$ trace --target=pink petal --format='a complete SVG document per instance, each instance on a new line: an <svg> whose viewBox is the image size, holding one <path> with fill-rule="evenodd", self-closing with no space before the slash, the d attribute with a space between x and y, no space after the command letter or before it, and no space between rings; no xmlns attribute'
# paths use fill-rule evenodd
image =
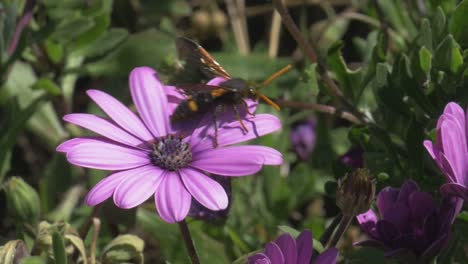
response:
<svg viewBox="0 0 468 264"><path fill-rule="evenodd" d="M285 263L297 263L297 251L296 242L293 237L289 234L285 233L275 240L275 242L280 248L282 252L284 257Z"/></svg>
<svg viewBox="0 0 468 264"><path fill-rule="evenodd" d="M368 234L376 235L375 232L376 225L378 221L377 215L376 215L372 209L369 209L368 211L362 214L356 216L356 218L362 229Z"/></svg>
<svg viewBox="0 0 468 264"><path fill-rule="evenodd" d="M114 121L121 127L133 135L145 141L148 141L154 138L151 134L146 127L136 115L125 106L116 99L108 94L104 92L97 90L88 90L87 93L96 104Z"/></svg>
<svg viewBox="0 0 468 264"><path fill-rule="evenodd" d="M116 187L113 198L115 203L118 207L127 209L135 207L146 201L150 197L156 192L160 183L163 178L162 174L165 172L161 169L152 165L148 165L131 170L133 171L132 176L125 179Z"/></svg>
<svg viewBox="0 0 468 264"><path fill-rule="evenodd" d="M254 174L259 171L264 163L265 159L262 153L244 151L245 148L251 146L234 146L232 147L218 148L198 153L194 156L190 166L210 173L228 176L245 176Z"/></svg>
<svg viewBox="0 0 468 264"><path fill-rule="evenodd" d="M126 145L133 146L137 146L142 144L143 142L139 139L130 134L111 122L98 116L90 114L71 114L63 116L63 119L68 122L82 127L92 131L110 139Z"/></svg>
<svg viewBox="0 0 468 264"><path fill-rule="evenodd" d="M197 170L189 168L185 168L180 171L181 178L184 184L187 189L194 198L201 204L207 208L214 211L226 209L228 205L228 197L223 187L219 183L202 173Z"/></svg>
<svg viewBox="0 0 468 264"><path fill-rule="evenodd" d="M155 202L157 210L161 218L165 221L169 223L173 223L181 221L186 217L189 211L191 203L191 196L184 186L179 177L175 172L166 171L164 178L159 188L155 195Z"/></svg>
<svg viewBox="0 0 468 264"><path fill-rule="evenodd" d="M166 85L164 88L164 91L166 94L168 102L168 111L170 115L172 115L177 106L183 101L186 100L186 96L181 93L175 86L170 86Z"/></svg>
<svg viewBox="0 0 468 264"><path fill-rule="evenodd" d="M308 230L304 230L297 238L296 240L298 256L297 263L310 263L310 260L312 256L313 247L312 246L313 241L312 232Z"/></svg>
<svg viewBox="0 0 468 264"><path fill-rule="evenodd" d="M452 165L452 167L459 182L468 171L466 159L468 152L465 140L465 136L461 130L465 128L460 127L453 122L447 120L441 125L441 129L443 145L443 151L445 155Z"/></svg>
<svg viewBox="0 0 468 264"><path fill-rule="evenodd" d="M336 248L329 248L323 252L315 259L313 263L316 264L333 264L337 263L339 252Z"/></svg>
<svg viewBox="0 0 468 264"><path fill-rule="evenodd" d="M107 170L122 170L129 169L145 165L150 163L150 161L147 153L143 151L110 143L97 139L81 138L80 141L67 152L67 158L70 163L83 167Z"/></svg>
<svg viewBox="0 0 468 264"><path fill-rule="evenodd" d="M281 250L277 244L273 242L269 242L265 247L264 253L267 255L270 260L272 264L286 264L283 254Z"/></svg>
<svg viewBox="0 0 468 264"><path fill-rule="evenodd" d="M166 136L169 130L169 122L168 117L169 117L167 100L166 95L163 90L164 85L161 83L154 70L148 67L139 67L132 70L130 74L129 81L130 89L133 100L140 116L148 128L155 137Z"/></svg>
<svg viewBox="0 0 468 264"><path fill-rule="evenodd" d="M225 146L247 141L273 132L279 130L281 127L281 121L275 116L268 114L259 114L254 117L250 117L243 121L248 130L247 134L244 132L237 121L225 124L218 128L218 147ZM195 152L211 149L213 145L214 127L210 126L209 128L195 130L191 138L191 144Z"/></svg>
<svg viewBox="0 0 468 264"><path fill-rule="evenodd" d="M435 147L432 142L433 141L428 140L424 140L423 144L430 156L435 160L436 160Z"/></svg>
<svg viewBox="0 0 468 264"><path fill-rule="evenodd" d="M114 173L104 178L95 185L87 195L85 200L88 205L94 206L106 200L113 194L115 189L122 181L128 177L134 176L134 170L126 170Z"/></svg>
<svg viewBox="0 0 468 264"><path fill-rule="evenodd" d="M468 188L465 186L455 183L445 183L440 189L440 190L443 194L455 196L464 199L464 201L468 201Z"/></svg>
<svg viewBox="0 0 468 264"><path fill-rule="evenodd" d="M81 143L83 138L75 138L68 140L62 143L58 146L57 145L56 151L60 152L65 153L69 152L70 150Z"/></svg>

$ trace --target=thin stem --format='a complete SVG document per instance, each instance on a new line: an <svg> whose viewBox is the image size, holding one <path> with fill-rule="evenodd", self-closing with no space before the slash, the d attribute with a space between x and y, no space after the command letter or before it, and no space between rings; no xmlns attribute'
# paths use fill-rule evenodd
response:
<svg viewBox="0 0 468 264"><path fill-rule="evenodd" d="M355 124L360 124L363 122L358 118L352 113L344 111L340 111L340 110L332 106L320 104L311 103L299 102L288 101L280 99L276 99L275 101L280 107L284 107L302 109L308 109L333 115L337 114L336 115Z"/></svg>
<svg viewBox="0 0 468 264"><path fill-rule="evenodd" d="M98 206L93 207L91 214L88 216L85 222L81 227L79 231L79 233L80 237L84 240L90 229L93 223L93 218L94 220L97 216L99 212L101 205L96 205Z"/></svg>
<svg viewBox="0 0 468 264"><path fill-rule="evenodd" d="M99 219L97 218L93 218L92 220L94 228L90 248L90 262L91 264L95 264L96 262L96 249L98 237L100 231L101 223Z"/></svg>
<svg viewBox="0 0 468 264"><path fill-rule="evenodd" d="M340 221L338 228L330 240L327 245L327 248L336 247L336 246L338 242L341 238L344 233L347 229L351 222L354 216L350 215L352 216L343 215L343 216Z"/></svg>
<svg viewBox="0 0 468 264"><path fill-rule="evenodd" d="M284 24L290 33L299 45L309 59L313 63L317 63L317 68L318 72L329 91L331 95L347 108L350 111L363 123L369 122L368 118L363 114L358 111L354 106L347 101L342 92L337 85L332 79L329 75L324 63L320 60L318 58L314 49L301 33L297 26L290 15L283 1L284 0L273 0L273 4L274 6L281 16Z"/></svg>
<svg viewBox="0 0 468 264"><path fill-rule="evenodd" d="M186 248L192 263L193 264L200 264L199 258L196 252L191 235L186 222L185 223L185 220L179 222L178 223L181 234L183 238L184 242Z"/></svg>
<svg viewBox="0 0 468 264"><path fill-rule="evenodd" d="M322 235L319 240L320 241L322 245L324 245L329 241L331 236L343 217L341 213L337 215L336 215L332 222L326 229Z"/></svg>

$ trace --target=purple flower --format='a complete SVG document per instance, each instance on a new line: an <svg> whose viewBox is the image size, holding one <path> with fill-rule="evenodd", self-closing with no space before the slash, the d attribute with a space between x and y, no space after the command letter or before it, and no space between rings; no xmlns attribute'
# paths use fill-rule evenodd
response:
<svg viewBox="0 0 468 264"><path fill-rule="evenodd" d="M298 236L296 240L288 233L283 234L274 241L267 244L264 251L249 257L248 262L250 264L309 264L311 259L313 250L312 245L312 233L306 229ZM338 251L334 248L329 248L314 259L313 264L332 264L336 263L338 256Z"/></svg>
<svg viewBox="0 0 468 264"><path fill-rule="evenodd" d="M363 166L363 150L359 147L351 147L347 152L340 157L340 161L344 164L350 167L355 168L362 168Z"/></svg>
<svg viewBox="0 0 468 264"><path fill-rule="evenodd" d="M467 131L466 116L463 110L458 104L452 102L447 104L442 115L438 119L436 134L437 138L435 144L428 140L424 141L424 145L431 156L436 162L439 167L446 177L448 182L442 186L440 190L444 194L457 196L462 198L468 202L468 158Z"/></svg>
<svg viewBox="0 0 468 264"><path fill-rule="evenodd" d="M81 167L115 171L99 182L87 195L86 202L93 206L102 202L112 196L115 204L122 208L134 208L153 196L158 213L163 220L170 223L181 221L186 217L190 209L192 197L209 210L222 210L228 207L228 196L220 184L205 174L209 173L225 176L244 176L256 173L265 165L278 165L282 163L282 154L272 148L261 146L229 146L278 130L281 126L279 119L274 116L266 114L259 114L246 120L249 132L245 133L240 129L238 122L225 123L218 129L218 148L213 149L211 139L207 135L212 134L214 128L196 128L191 135L183 136L179 131L172 128L169 121L168 100L164 91L165 87L159 79L155 71L147 67L140 67L133 70L130 75L130 91L139 116L134 113L113 97L101 91L88 89L87 93L96 104L108 115L109 119L90 114L72 114L64 116L64 120L92 131L101 136L76 138L66 141L57 147L57 151L66 153L67 161ZM206 134L200 132L208 130Z"/></svg>
<svg viewBox="0 0 468 264"><path fill-rule="evenodd" d="M306 121L300 122L297 124L293 125L292 130L291 128L290 138L294 152L296 153L301 160L307 160L313 150L315 146L316 137L315 128L316 124L313 119L307 119Z"/></svg>
<svg viewBox="0 0 468 264"><path fill-rule="evenodd" d="M358 245L379 247L384 249L387 257L401 257L424 260L429 260L438 254L446 245L450 236L451 225L456 215L456 199L448 198L443 199L441 205L438 207L430 194L419 190L418 184L411 180L404 183L400 190L390 187L385 188L377 195L377 207L380 215L380 219L371 209L365 213L358 215L357 219L363 230L370 236L370 240L359 242Z"/></svg>

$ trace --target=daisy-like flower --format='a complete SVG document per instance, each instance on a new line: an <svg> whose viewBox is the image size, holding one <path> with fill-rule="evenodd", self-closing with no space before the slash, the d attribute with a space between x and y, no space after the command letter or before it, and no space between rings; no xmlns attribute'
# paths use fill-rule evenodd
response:
<svg viewBox="0 0 468 264"><path fill-rule="evenodd" d="M436 143L434 144L429 140L424 141L424 145L428 152L437 164L446 177L448 182L441 187L441 192L447 195L459 196L468 202L468 133L467 135L468 128L466 121L467 116L461 107L454 102L450 102L446 106L443 113L438 120L436 132Z"/></svg>
<svg viewBox="0 0 468 264"><path fill-rule="evenodd" d="M452 223L457 214L457 199L450 197L446 197L442 200L440 205L436 203L431 195L420 190L416 182L409 180L404 183L400 189L389 187L382 189L377 196L377 205L378 213L372 209L356 217L362 229L369 235L370 239L357 243L357 245L377 247L383 249L386 257L401 258L411 262L407 263L427 263L439 253L447 244L449 240Z"/></svg>
<svg viewBox="0 0 468 264"><path fill-rule="evenodd" d="M265 250L248 258L248 264L309 264L312 257L313 250L312 243L312 233L305 229L295 240L290 234L286 233L277 238L275 241L270 242L265 246ZM336 248L329 248L321 254L316 257L312 263L317 264L332 264L336 263L339 254Z"/></svg>
<svg viewBox="0 0 468 264"><path fill-rule="evenodd" d="M137 115L109 94L96 90L88 90L86 94L108 115L109 119L90 114L70 114L65 116L64 120L97 133L98 137L76 138L66 141L57 147L57 151L66 153L67 160L74 165L88 168L115 171L101 181L87 194L86 203L92 206L99 204L112 196L115 204L122 208L134 208L153 196L158 213L163 220L170 223L182 221L188 214L191 204L192 197L206 208L216 211L225 209L228 205L228 197L222 186L206 174L213 174L225 176L244 176L251 175L259 171L263 165L279 165L283 162L281 153L271 148L263 146L230 146L280 129L281 125L279 119L272 115L260 114L248 118L245 123L250 132L244 133L237 122L225 122L218 130L218 148L213 148L211 139L212 127L199 127L194 129L192 134L185 136L171 127L169 120L171 109L164 91L165 87L159 79L155 71L147 67L138 67L130 73L130 92L139 115Z"/></svg>

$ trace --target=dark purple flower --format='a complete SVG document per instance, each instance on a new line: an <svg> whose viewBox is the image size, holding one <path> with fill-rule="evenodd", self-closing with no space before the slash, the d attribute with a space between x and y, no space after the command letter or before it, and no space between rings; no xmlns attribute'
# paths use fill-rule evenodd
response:
<svg viewBox="0 0 468 264"><path fill-rule="evenodd" d="M306 229L298 236L296 240L288 233L283 234L274 241L267 244L264 251L249 257L248 262L250 264L309 264L312 256L313 249L312 244L313 246L312 233ZM337 260L339 252L334 248L329 248L314 259L313 264L334 264Z"/></svg>
<svg viewBox="0 0 468 264"><path fill-rule="evenodd" d="M359 147L351 147L347 152L340 157L340 161L344 164L350 167L355 168L362 168L363 166L363 150Z"/></svg>
<svg viewBox="0 0 468 264"><path fill-rule="evenodd" d="M110 95L98 90L88 90L88 96L108 115L109 119L89 114L70 114L65 116L64 120L92 131L100 135L95 137L77 138L66 141L57 147L57 151L65 153L68 161L78 166L115 172L102 180L87 194L86 203L94 206L112 197L115 205L126 209L135 207L153 196L155 204L161 218L170 223L182 221L188 214L193 198L205 207L214 211L227 209L229 201L225 189L207 174L214 174L228 177L253 175L265 165L278 165L282 163L282 154L272 148L261 146L230 146L280 129L281 123L274 115L262 114L246 118L245 122L250 131L246 133L241 130L237 121L223 123L218 130L218 148L213 149L211 138L213 127L197 127L189 136L172 127L169 121L171 110L165 90L165 85L160 81L156 72L147 66L134 69L130 74L130 90L138 115Z"/></svg>
<svg viewBox="0 0 468 264"><path fill-rule="evenodd" d="M370 236L370 240L359 242L358 245L367 246L376 246L384 249L387 257L399 257L403 256L421 260L429 260L438 254L446 245L450 236L451 225L456 215L456 199L447 197L443 199L441 205L438 207L430 194L419 190L417 183L411 180L404 183L400 190L395 188L389 187L384 188L377 196L377 206L380 217L371 209L365 213L358 215L357 219L360 224L362 229Z"/></svg>
<svg viewBox="0 0 468 264"><path fill-rule="evenodd" d="M306 121L300 122L294 125L291 130L290 137L293 149L298 156L302 160L307 160L311 153L312 153L315 146L316 136L315 128L316 124L313 119L307 119Z"/></svg>
<svg viewBox="0 0 468 264"><path fill-rule="evenodd" d="M448 195L452 195L460 197L468 202L468 156L467 131L466 116L463 110L458 104L452 102L447 104L442 115L438 119L436 134L437 136L435 144L428 140L424 141L424 145L431 156L436 162L439 167L446 177L448 182L441 187L441 192Z"/></svg>

